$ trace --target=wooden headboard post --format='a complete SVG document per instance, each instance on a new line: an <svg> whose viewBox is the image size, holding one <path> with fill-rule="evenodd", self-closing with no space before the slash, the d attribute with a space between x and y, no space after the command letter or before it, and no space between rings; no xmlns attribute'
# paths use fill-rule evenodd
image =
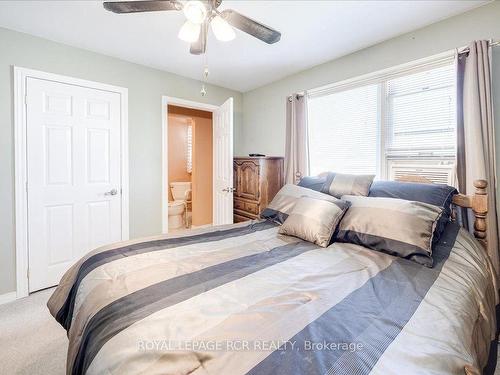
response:
<svg viewBox="0 0 500 375"><path fill-rule="evenodd" d="M488 201L487 190L488 182L485 180L475 180L473 183L475 188L475 192L472 198L472 209L475 217L474 226L474 234L477 239L482 243L485 248L487 248L487 225Z"/></svg>
<svg viewBox="0 0 500 375"><path fill-rule="evenodd" d="M476 191L472 195L456 194L453 198L453 204L462 207L472 209L474 216L474 237L482 244L485 249L487 248L487 227L488 199L487 191L488 181L479 179L473 182ZM408 175L406 176L401 176L398 181L425 183L433 183L425 177L413 175Z"/></svg>

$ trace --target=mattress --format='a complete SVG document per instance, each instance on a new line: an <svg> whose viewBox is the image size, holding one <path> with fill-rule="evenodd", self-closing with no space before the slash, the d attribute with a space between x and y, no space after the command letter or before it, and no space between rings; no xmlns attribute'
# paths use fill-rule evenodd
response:
<svg viewBox="0 0 500 375"><path fill-rule="evenodd" d="M268 221L254 221L222 227L195 231L183 236L165 236L118 243L95 250L83 258L66 273L48 303L50 312L68 332L67 374L428 374L464 374L464 370L481 372L487 361L489 348L496 332L495 309L497 302L496 286L490 261L482 247L469 233L450 222L434 251L435 266L431 268L352 244L338 243L322 248L294 237L279 235L277 225Z"/></svg>

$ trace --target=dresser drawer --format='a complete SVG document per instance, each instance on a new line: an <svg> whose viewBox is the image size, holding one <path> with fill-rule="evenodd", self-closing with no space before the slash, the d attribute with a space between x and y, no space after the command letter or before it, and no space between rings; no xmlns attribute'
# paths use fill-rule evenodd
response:
<svg viewBox="0 0 500 375"><path fill-rule="evenodd" d="M259 209L259 205L256 203L249 202L245 202L245 211L252 213L256 215L258 215L260 214Z"/></svg>
<svg viewBox="0 0 500 375"><path fill-rule="evenodd" d="M233 219L234 223L238 223L240 222L247 221L251 220L251 219L245 216L244 216L234 213L233 215Z"/></svg>
<svg viewBox="0 0 500 375"><path fill-rule="evenodd" d="M233 214L236 215L248 217L250 219L258 219L259 217L259 216L250 212L242 210L234 209Z"/></svg>
<svg viewBox="0 0 500 375"><path fill-rule="evenodd" d="M236 199L234 199L234 209L235 209L239 210L244 211L246 210L245 203L246 202Z"/></svg>

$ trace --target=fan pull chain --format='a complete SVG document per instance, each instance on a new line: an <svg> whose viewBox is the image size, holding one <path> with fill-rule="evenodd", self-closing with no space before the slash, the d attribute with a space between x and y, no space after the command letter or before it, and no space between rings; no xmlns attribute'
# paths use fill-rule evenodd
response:
<svg viewBox="0 0 500 375"><path fill-rule="evenodd" d="M207 82L209 74L208 62L208 58L206 53L205 55L205 65L203 73L203 81L200 93L202 97L206 96L207 92L205 84Z"/></svg>

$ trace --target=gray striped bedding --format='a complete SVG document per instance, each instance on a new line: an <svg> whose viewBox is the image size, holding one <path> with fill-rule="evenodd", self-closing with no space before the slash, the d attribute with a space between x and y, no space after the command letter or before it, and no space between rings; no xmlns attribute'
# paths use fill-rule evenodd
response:
<svg viewBox="0 0 500 375"><path fill-rule="evenodd" d="M267 220L195 231L183 236L164 236L109 245L91 252L68 271L48 302L49 310L67 331L69 340L67 374L409 374L464 374L465 366L480 371L487 361L489 346L495 331L494 309L497 302L491 264L479 244L466 232L451 223L434 249L435 268L423 267L411 261L378 252L353 244L335 243L325 249L291 236L278 235L278 225Z"/></svg>

